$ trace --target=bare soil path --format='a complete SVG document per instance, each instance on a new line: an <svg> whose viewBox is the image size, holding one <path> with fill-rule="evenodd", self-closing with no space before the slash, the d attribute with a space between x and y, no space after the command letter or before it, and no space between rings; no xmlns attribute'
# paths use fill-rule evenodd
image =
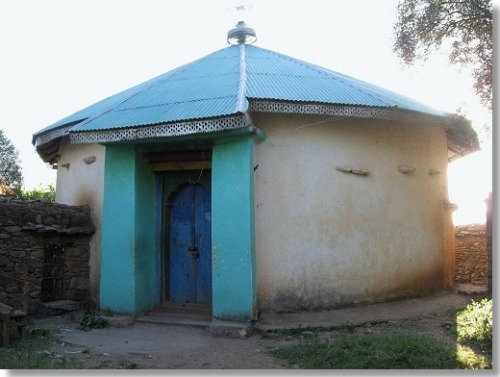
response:
<svg viewBox="0 0 500 377"><path fill-rule="evenodd" d="M53 330L59 335L59 342L55 343L49 351L58 357L85 361L89 367L164 369L265 369L288 368L267 354L270 349L304 341L305 337L316 336L323 338L331 337L345 330L367 333L394 331L409 333L425 333L446 340L454 341L450 330L453 325L452 311L465 306L478 295L466 295L451 291L444 291L436 295L409 300L376 304L366 306L318 312L280 315L263 313L256 326L258 332L244 339L215 337L202 328L135 322L129 326L120 328L114 327L84 331L78 329L83 313L79 312L36 319L33 324L43 329ZM320 333L310 331L297 335L287 335L286 329L311 329L320 327L324 329Z"/></svg>

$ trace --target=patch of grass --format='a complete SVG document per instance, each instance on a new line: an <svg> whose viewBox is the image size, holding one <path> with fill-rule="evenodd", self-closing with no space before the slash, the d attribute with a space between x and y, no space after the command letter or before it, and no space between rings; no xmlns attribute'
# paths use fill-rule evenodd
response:
<svg viewBox="0 0 500 377"><path fill-rule="evenodd" d="M137 369L138 365L137 364L127 360L122 360L118 362L118 369Z"/></svg>
<svg viewBox="0 0 500 377"><path fill-rule="evenodd" d="M339 330L345 331L351 333L353 333L359 325L356 325L348 321L348 322L344 324L339 327Z"/></svg>
<svg viewBox="0 0 500 377"><path fill-rule="evenodd" d="M465 345L458 344L456 354L457 360L463 368L468 369L492 369L492 364L489 358L479 354L473 349Z"/></svg>
<svg viewBox="0 0 500 377"><path fill-rule="evenodd" d="M462 310L450 312L450 317L454 317L455 323L451 320L446 328L449 332L450 337L455 337L454 341L445 341L429 335L420 335L415 329L408 332L398 332L394 326L388 333L373 333L363 334L355 332L355 327L349 323L345 325L332 330L338 331L337 336L321 343L317 338L304 340L302 344L283 347L269 351L270 354L292 366L307 369L491 369L492 337L493 322L492 309L492 299L488 298L478 302L474 301Z"/></svg>
<svg viewBox="0 0 500 377"><path fill-rule="evenodd" d="M354 333L356 329L364 325L358 325L348 322L339 326L309 326L303 327L300 325L296 328L287 328L283 329L275 330L271 332L261 332L260 334L263 339L267 339L286 338L290 339L295 338L301 339L315 337L320 334L325 332L334 331L338 331L350 333ZM374 322L371 324L381 323L380 322Z"/></svg>
<svg viewBox="0 0 500 377"><path fill-rule="evenodd" d="M469 353L461 358L457 356L457 349L451 344L428 336L418 335L410 335L394 333L364 335L340 336L323 343L315 342L283 347L270 352L273 356L299 368L310 369L454 369L483 368L487 367L487 360L478 356L472 357Z"/></svg>
<svg viewBox="0 0 500 377"><path fill-rule="evenodd" d="M67 359L48 350L57 339L55 335L49 331L35 328L29 330L25 340L20 340L19 337L12 337L10 346L4 347L0 347L0 367L3 369L77 369L86 368L83 364L72 359Z"/></svg>
<svg viewBox="0 0 500 377"><path fill-rule="evenodd" d="M23 342L17 332L12 331L11 341L8 347L0 347L0 368L9 370L28 369L36 369L40 370L47 369L138 369L139 367L136 363L126 360L121 360L115 364L108 361L101 361L96 364L89 360L79 360L72 356L65 354L58 354L50 349L58 340L57 335L48 330L35 327L29 327L27 333L26 338Z"/></svg>

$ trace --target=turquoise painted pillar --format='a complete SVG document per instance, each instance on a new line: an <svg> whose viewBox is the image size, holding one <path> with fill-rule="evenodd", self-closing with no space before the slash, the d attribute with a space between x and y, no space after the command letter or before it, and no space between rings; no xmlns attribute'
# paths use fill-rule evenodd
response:
<svg viewBox="0 0 500 377"><path fill-rule="evenodd" d="M254 149L252 135L220 144L216 144L213 149L212 162L212 280L213 292L212 313L214 318L225 320L242 321L249 321L256 317L256 300L254 218L254 181L253 177Z"/></svg>
<svg viewBox="0 0 500 377"><path fill-rule="evenodd" d="M151 309L156 305L160 303L160 296L159 283L161 280L161 269L157 268L160 263L160 257L158 253L160 250L159 244L157 247L157 206L156 202L158 198L155 174L151 172L145 160L140 156L136 154L136 175L135 179L136 191L135 201L136 205L135 218L135 295L136 299L135 304L135 312L143 312Z"/></svg>
<svg viewBox="0 0 500 377"><path fill-rule="evenodd" d="M156 295L154 291L154 275L155 206L155 184L154 175L148 171L146 164L137 156L134 145L126 144L106 145L103 212L102 221L101 267L100 294L100 309L123 313L135 313L149 309L153 306L156 300Z"/></svg>

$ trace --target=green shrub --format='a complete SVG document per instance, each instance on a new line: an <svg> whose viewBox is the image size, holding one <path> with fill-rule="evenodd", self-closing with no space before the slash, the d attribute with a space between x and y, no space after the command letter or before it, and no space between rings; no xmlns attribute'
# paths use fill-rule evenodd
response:
<svg viewBox="0 0 500 377"><path fill-rule="evenodd" d="M493 335L493 299L483 299L480 301L473 301L464 309L457 314L457 321L456 326L458 341L470 341L485 344L491 343Z"/></svg>
<svg viewBox="0 0 500 377"><path fill-rule="evenodd" d="M18 195L18 199L25 200L37 200L44 199L54 203L55 199L55 192L56 194L55 185L50 184L45 187L41 185L36 188L29 190L22 190Z"/></svg>
<svg viewBox="0 0 500 377"><path fill-rule="evenodd" d="M107 321L99 316L98 314L94 313L86 313L80 322L78 329L85 331L89 331L92 329L102 329L108 327L109 325L108 321Z"/></svg>

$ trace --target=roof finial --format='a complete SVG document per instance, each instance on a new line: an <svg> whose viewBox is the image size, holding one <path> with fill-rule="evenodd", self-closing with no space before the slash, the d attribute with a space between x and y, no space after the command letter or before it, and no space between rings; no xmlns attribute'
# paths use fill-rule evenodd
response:
<svg viewBox="0 0 500 377"><path fill-rule="evenodd" d="M227 42L230 44L253 44L257 39L256 35L255 30L247 26L244 21L239 21L234 28L228 31L227 38Z"/></svg>
<svg viewBox="0 0 500 377"><path fill-rule="evenodd" d="M250 44L254 43L257 39L256 35L255 30L247 26L244 21L239 21L236 26L228 31L227 38L227 42L230 44ZM248 11L253 7L249 4L243 5L236 5L227 9L230 11L233 11L241 14L237 19L245 19L248 15Z"/></svg>

